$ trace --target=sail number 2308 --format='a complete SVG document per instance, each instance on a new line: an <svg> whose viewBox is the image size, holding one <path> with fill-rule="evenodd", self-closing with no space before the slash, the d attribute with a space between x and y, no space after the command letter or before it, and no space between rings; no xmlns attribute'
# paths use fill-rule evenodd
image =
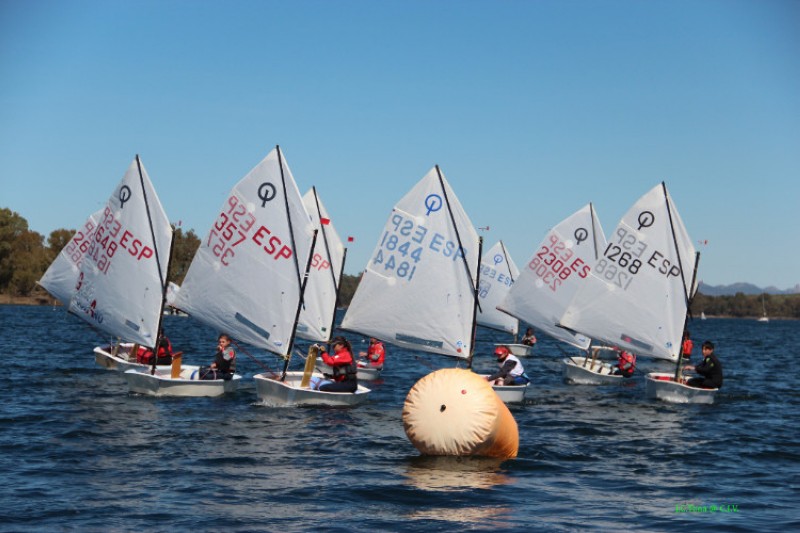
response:
<svg viewBox="0 0 800 533"><path fill-rule="evenodd" d="M585 278L591 269L580 257L573 259L573 250L567 247L565 242L561 241L557 235L551 233L548 243L542 245L527 266L555 293L562 283L566 281L573 272L577 272L580 277Z"/></svg>

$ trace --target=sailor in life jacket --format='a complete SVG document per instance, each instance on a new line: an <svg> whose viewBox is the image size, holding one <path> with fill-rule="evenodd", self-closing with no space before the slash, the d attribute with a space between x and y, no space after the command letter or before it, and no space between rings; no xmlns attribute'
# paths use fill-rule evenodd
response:
<svg viewBox="0 0 800 533"><path fill-rule="evenodd" d="M688 330L685 330L683 335L682 350L682 357L685 359L689 359L693 350L693 342L690 338L690 334Z"/></svg>
<svg viewBox="0 0 800 533"><path fill-rule="evenodd" d="M511 354L508 346L498 346L495 350L494 354L500 367L498 371L491 375L486 377L487 381L492 382L498 385L525 385L530 382L529 378L525 375L523 366L520 360L515 356Z"/></svg>
<svg viewBox="0 0 800 533"><path fill-rule="evenodd" d="M220 334L218 338L217 352L215 354L214 362L208 367L199 368L200 380L213 380L218 379L231 380L235 372L235 359L236 355L234 349L230 346L232 341L230 337L226 334Z"/></svg>
<svg viewBox="0 0 800 533"><path fill-rule="evenodd" d="M626 378L628 378L632 376L635 370L636 364L636 356L630 352L622 350L618 355L618 361L617 366L614 370L614 375L621 375Z"/></svg>
<svg viewBox="0 0 800 533"><path fill-rule="evenodd" d="M382 369L385 358L385 351L384 344L379 340L375 338L370 338L369 347L366 353L360 351L360 355L366 355L367 362L359 361L359 366L368 366L377 369Z"/></svg>
<svg viewBox="0 0 800 533"><path fill-rule="evenodd" d="M172 361L172 347L168 338L163 333L162 332L158 339L158 345L156 361L156 365L169 365ZM151 365L153 362L153 350L145 347L139 347L136 355L137 363Z"/></svg>
<svg viewBox="0 0 800 533"><path fill-rule="evenodd" d="M321 356L324 363L332 367L333 374L324 376L328 379L319 382L314 385L317 390L328 392L340 392L355 393L358 387L357 378L357 363L352 353L352 349L349 341L343 337L337 336L332 341L331 346L334 353L331 355L326 352L322 352Z"/></svg>

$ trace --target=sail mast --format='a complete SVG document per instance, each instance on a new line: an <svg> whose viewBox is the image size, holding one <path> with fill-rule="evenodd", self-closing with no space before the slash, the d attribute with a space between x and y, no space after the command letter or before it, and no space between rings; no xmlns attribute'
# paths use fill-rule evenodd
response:
<svg viewBox="0 0 800 533"><path fill-rule="evenodd" d="M599 249L597 241L598 237L595 224L595 213L593 207L593 203L589 201L590 218L592 229L593 243L595 254L595 261L599 260Z"/></svg>
<svg viewBox="0 0 800 533"><path fill-rule="evenodd" d="M151 375L155 374L159 348L162 340L162 327L164 306L167 298L167 288L169 275L169 271L173 258L175 234L173 229L170 244L170 253L168 259L166 271L167 275L162 286L162 297L159 312L155 347L153 349L152 365L151 370Z"/></svg>
<svg viewBox="0 0 800 533"><path fill-rule="evenodd" d="M469 270L468 264L464 247L463 246L460 234L459 229L455 221L450 203L439 166L435 164L435 166L442 191L448 210L449 217L453 225L461 254L462 262L463 263L472 288L475 293L476 303L477 301L477 285L473 282L472 275ZM480 252L478 258L478 264L480 268Z"/></svg>
<svg viewBox="0 0 800 533"><path fill-rule="evenodd" d="M679 352L676 364L676 368L674 376L674 381L679 382L681 376L682 364L683 345L681 340ZM700 253L699 251L695 253L695 263L692 276L691 288L695 284L697 272L699 264ZM692 294L687 303L687 313L685 317L683 330L685 333L688 322L689 316L688 310L694 297Z"/></svg>
<svg viewBox="0 0 800 533"><path fill-rule="evenodd" d="M328 260L331 265L331 269L330 270L335 291L337 292L337 301L338 299L338 283L337 285L335 274L332 267L333 265L332 256L328 239L324 226L321 221L322 219L322 215L319 200L315 186L312 186L312 190L316 207L318 220L320 220L320 228L322 231L323 241ZM339 278L341 281L341 273Z"/></svg>
<svg viewBox="0 0 800 533"><path fill-rule="evenodd" d="M347 252L347 248L344 248L343 252L341 270L340 268L339 279L340 281L338 285L335 285L336 290L335 293L335 299L333 312L331 318L331 323L329 331L329 338L328 345L332 337L335 326L336 309L339 304L340 300L340 296L341 282L345 265ZM332 271L332 264L331 269Z"/></svg>
<svg viewBox="0 0 800 533"><path fill-rule="evenodd" d="M470 348L470 352L467 361L467 368L471 369L476 339L477 329L477 322L478 300L479 296L478 289L478 284L480 276L481 264L479 260L477 264L476 281L477 281L473 289L473 294L474 300L472 322ZM478 257L481 257L482 251L483 238L479 235L478 242Z"/></svg>
<svg viewBox="0 0 800 533"><path fill-rule="evenodd" d="M301 277L299 262L297 255L297 250L290 210L287 191L286 190L286 182L283 164L282 152L281 151L279 145L276 145L279 167L281 178L282 186L284 193L284 202L292 248L295 252L293 255L294 262L297 276L298 286L303 285L303 281ZM314 248L312 244L311 250L312 252ZM302 302L302 290L301 292L301 304ZM290 347L292 343L290 339ZM294 335L294 330L292 335Z"/></svg>
<svg viewBox="0 0 800 533"><path fill-rule="evenodd" d="M295 336L303 303L303 298L309 275L311 265L313 258L313 254L309 253L306 267L300 286L299 298L291 334L289 338L287 354L285 359L284 366L280 379L280 381L285 381L285 379L292 353ZM311 246L311 250L313 250L316 242L318 230L314 229Z"/></svg>
<svg viewBox="0 0 800 533"><path fill-rule="evenodd" d="M143 198L148 219L148 223L152 239L157 269L162 290L161 304L159 308L158 327L157 326L155 346L152 347L155 355L158 344L163 316L163 309L166 298L166 283L165 276L161 268L160 255L152 220L142 169L141 162L138 154L135 155ZM173 231L170 243L170 255L171 257L172 244L174 241L174 233ZM155 371L155 363L152 370Z"/></svg>

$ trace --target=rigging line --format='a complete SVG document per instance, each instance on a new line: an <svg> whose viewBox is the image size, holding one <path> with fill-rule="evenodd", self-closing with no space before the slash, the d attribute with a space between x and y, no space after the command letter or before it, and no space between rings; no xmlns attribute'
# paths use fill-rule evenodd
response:
<svg viewBox="0 0 800 533"><path fill-rule="evenodd" d="M165 276L161 268L160 255L152 220L149 203L144 182L144 176L140 159L138 154L136 154L137 167L139 175L139 179L142 191L152 241L155 254L157 268L162 291L162 296L159 310L158 325L155 345L152 347L155 354L158 343L158 336L160 331L163 318L163 309L166 298L166 292L167 288L165 280ZM171 240L170 243L170 255L171 253L172 243L174 239L174 233L170 225ZM153 366L153 371L156 369Z"/></svg>
<svg viewBox="0 0 800 533"><path fill-rule="evenodd" d="M513 284L515 280L514 279L513 273L511 271L510 265L510 261L508 256L507 251L502 240L498 241L500 242L501 247L505 260L510 278Z"/></svg>
<svg viewBox="0 0 800 533"><path fill-rule="evenodd" d="M301 277L297 249L289 205L288 198L288 194L286 186L286 181L283 166L283 160L281 151L279 145L276 145L276 149L278 156L279 167L281 176L284 199L285 210L292 246L293 254L293 258L296 270L298 285L299 286L303 283ZM313 249L313 245L309 253L309 257Z"/></svg>
<svg viewBox="0 0 800 533"><path fill-rule="evenodd" d="M232 343L236 346L237 350L246 355L251 359L258 365L268 372L272 374L272 378L278 376L278 372L274 371L267 365L257 358L239 344L236 340L232 339Z"/></svg>

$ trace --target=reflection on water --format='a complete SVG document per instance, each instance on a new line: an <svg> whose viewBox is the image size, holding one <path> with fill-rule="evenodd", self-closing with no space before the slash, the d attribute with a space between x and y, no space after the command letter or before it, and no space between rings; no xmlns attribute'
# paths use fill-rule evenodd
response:
<svg viewBox="0 0 800 533"><path fill-rule="evenodd" d="M407 483L419 489L430 491L455 492L477 489L488 489L494 486L512 484L513 479L499 469L504 459L473 457L426 456L419 456L410 460L404 473Z"/></svg>

